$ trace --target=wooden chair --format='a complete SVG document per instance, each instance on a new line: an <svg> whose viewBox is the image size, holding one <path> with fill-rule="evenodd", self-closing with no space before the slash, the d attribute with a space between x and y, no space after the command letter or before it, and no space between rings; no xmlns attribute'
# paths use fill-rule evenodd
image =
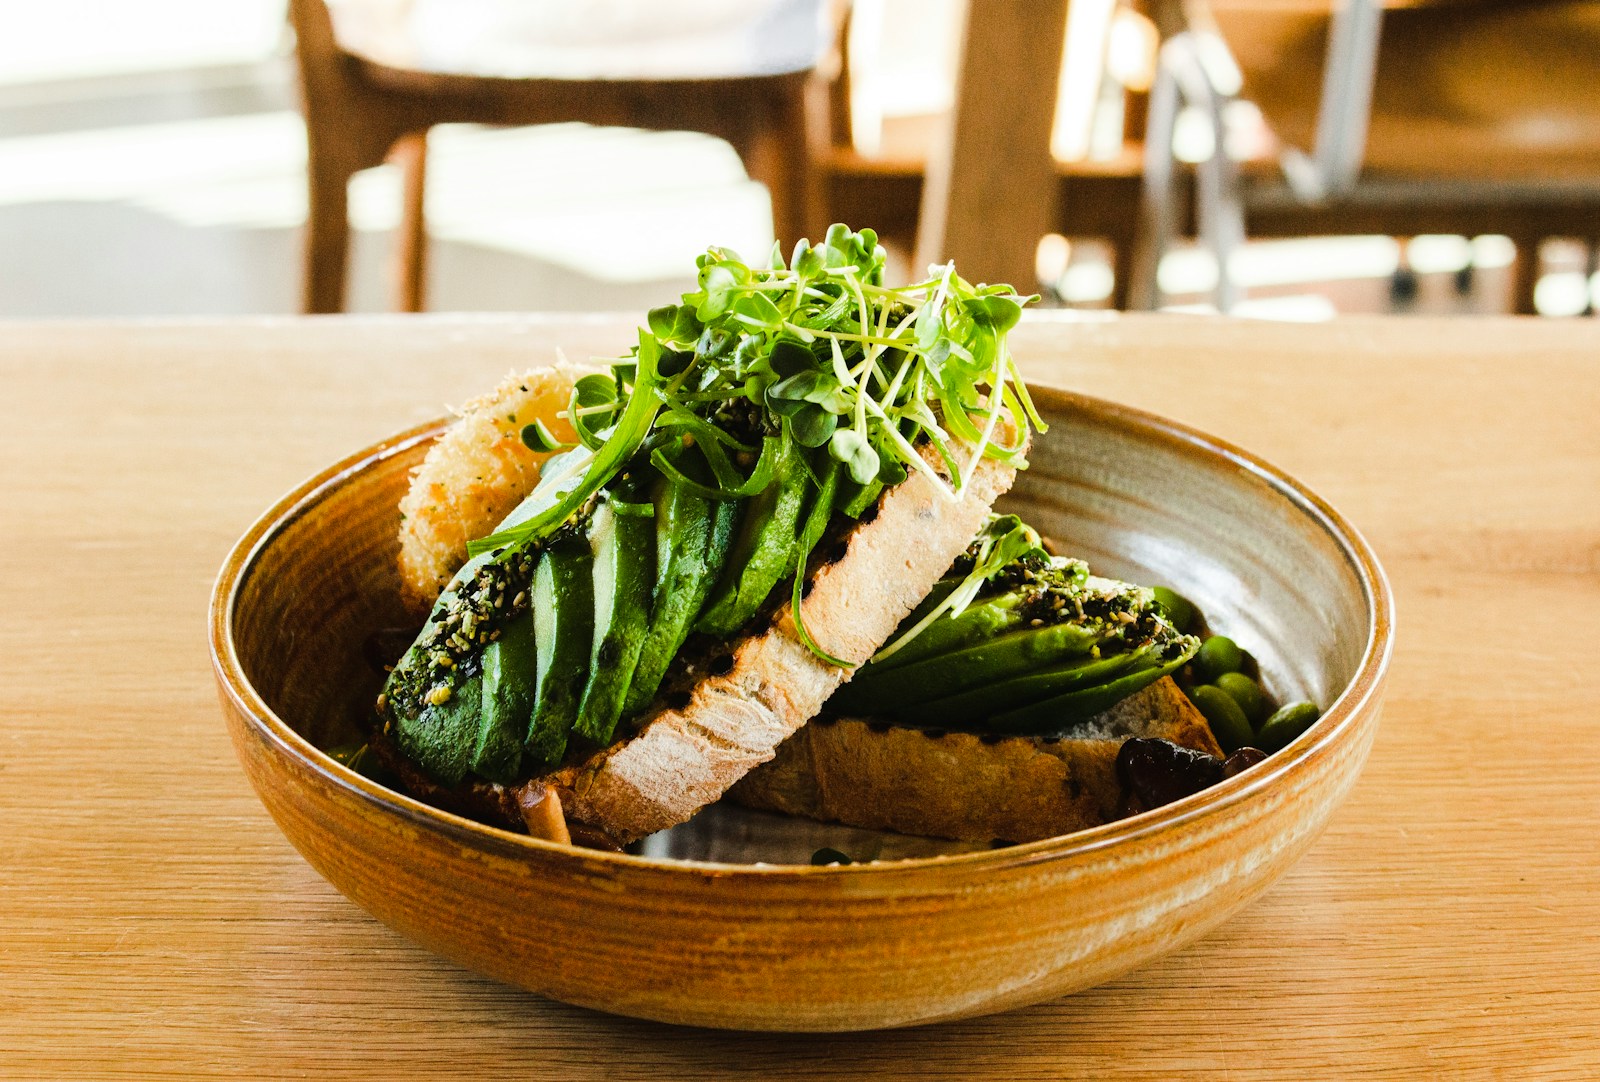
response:
<svg viewBox="0 0 1600 1082"><path fill-rule="evenodd" d="M459 67L430 67L405 28L405 3L366 4L368 18L349 31L342 20L338 30L325 0L290 0L289 13L295 31L308 143L309 214L305 242L303 308L308 313L339 312L344 305L348 242L347 189L352 174L397 158L404 171L404 205L398 247L398 308L414 312L423 308L426 254L424 196L427 131L436 124L461 122L500 125L524 125L571 122L704 132L727 140L739 154L750 176L770 191L776 235L788 242L819 227L807 189L805 114L809 69L715 77L680 76L577 79L541 76L537 71L483 74Z"/></svg>
<svg viewBox="0 0 1600 1082"><path fill-rule="evenodd" d="M1168 19L1183 34L1219 30L1242 75L1242 94L1255 102L1288 151L1289 176L1274 162L1219 165L1209 223L1203 199L1200 228L1226 249L1244 233L1258 237L1376 233L1390 235L1504 233L1518 243L1515 310L1531 314L1540 241L1564 235L1595 242L1600 228L1600 5L1579 0L1348 0L1340 21L1330 19L1327 0L1217 0L1171 4ZM1134 301L1149 308L1158 303L1154 267L1164 244L1159 236L1139 261ZM1341 106L1361 108L1363 93L1371 96L1364 141L1356 123L1330 136L1330 123ZM1339 53L1366 34L1356 20L1363 6L1374 10L1366 69ZM1346 65L1351 82L1341 90L1316 74ZM1165 222L1146 223L1152 234L1170 233L1178 216L1167 201ZM1220 259L1219 307L1227 307L1226 257Z"/></svg>
<svg viewBox="0 0 1600 1082"><path fill-rule="evenodd" d="M868 157L855 148L850 136L848 38L844 11L833 35L834 49L818 68L825 76L813 104L815 185L828 219L870 224L892 245L911 255L915 268L952 258L972 280L1010 281L1026 293L1035 281L1035 252L1040 237L1049 232L1106 239L1116 254L1116 305L1125 294L1133 252L1141 169L1139 145L1133 141L1113 160L1060 162L1051 157L1050 138L1067 12L1067 0L1031 0L1027 3L981 4L969 1L964 12L954 106L919 153Z"/></svg>

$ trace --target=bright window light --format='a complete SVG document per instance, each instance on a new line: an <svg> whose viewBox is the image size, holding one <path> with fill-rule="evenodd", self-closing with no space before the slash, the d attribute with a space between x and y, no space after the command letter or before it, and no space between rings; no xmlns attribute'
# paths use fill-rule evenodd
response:
<svg viewBox="0 0 1600 1082"><path fill-rule="evenodd" d="M1378 236L1331 237L1252 242L1234 252L1230 264L1233 279L1242 288L1257 288L1325 281L1379 278L1392 274L1398 265L1399 247L1393 238ZM1166 295L1181 295L1208 292L1216 286L1216 262L1210 250L1194 247L1169 252L1163 259L1158 272L1159 286Z"/></svg>
<svg viewBox="0 0 1600 1082"><path fill-rule="evenodd" d="M517 129L442 126L430 136L428 220L430 235L531 257L615 282L674 279L707 243L725 244L754 259L764 256L773 241L766 190L749 180L729 145L695 133L593 128L577 124ZM246 229L294 228L306 218L305 143L303 124L295 113L278 112L0 140L0 205L66 201L124 202L189 226ZM387 166L358 174L351 185L349 219L356 230L383 232L398 224L399 171Z"/></svg>
<svg viewBox="0 0 1600 1082"><path fill-rule="evenodd" d="M285 39L286 0L7 0L0 0L0 85L258 61L276 53Z"/></svg>
<svg viewBox="0 0 1600 1082"><path fill-rule="evenodd" d="M1041 238L1036 249L1036 280L1041 283L1054 283L1064 274L1070 259L1072 246L1067 237L1051 232Z"/></svg>
<svg viewBox="0 0 1600 1082"><path fill-rule="evenodd" d="M1096 261L1081 263L1068 267L1057 283L1057 290L1062 299L1070 303L1078 304L1102 301L1110 297L1114 284L1114 274L1112 268L1105 263Z"/></svg>
<svg viewBox="0 0 1600 1082"><path fill-rule="evenodd" d="M1322 322L1334 319L1337 315L1337 309L1327 297L1316 294L1306 294L1265 298L1254 298L1241 301L1234 306L1231 315L1241 318L1286 322Z"/></svg>
<svg viewBox="0 0 1600 1082"><path fill-rule="evenodd" d="M1411 239L1405 248L1410 267L1419 274L1452 273L1463 269L1472 262L1473 246L1465 237L1444 235L1420 235Z"/></svg>
<svg viewBox="0 0 1600 1082"><path fill-rule="evenodd" d="M1473 265L1481 269L1496 269L1510 266L1515 262L1517 254L1515 245L1511 238L1503 235L1480 235L1471 241Z"/></svg>
<svg viewBox="0 0 1600 1082"><path fill-rule="evenodd" d="M1582 272L1562 272L1544 275L1535 286L1534 304L1538 313L1545 316L1567 317L1581 314L1587 306L1591 284Z"/></svg>

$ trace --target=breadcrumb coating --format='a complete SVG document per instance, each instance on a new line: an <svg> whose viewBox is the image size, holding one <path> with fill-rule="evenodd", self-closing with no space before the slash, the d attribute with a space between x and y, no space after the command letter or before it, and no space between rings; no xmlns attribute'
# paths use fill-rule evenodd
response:
<svg viewBox="0 0 1600 1082"><path fill-rule="evenodd" d="M566 409L574 381L593 370L564 362L508 376L495 391L466 403L457 420L431 448L414 473L410 489L401 502L399 570L405 605L421 618L467 558L468 542L486 535L536 487L542 464L550 455L531 451L520 438L523 426L541 420L558 440L568 443L576 438L570 423L556 414Z"/></svg>

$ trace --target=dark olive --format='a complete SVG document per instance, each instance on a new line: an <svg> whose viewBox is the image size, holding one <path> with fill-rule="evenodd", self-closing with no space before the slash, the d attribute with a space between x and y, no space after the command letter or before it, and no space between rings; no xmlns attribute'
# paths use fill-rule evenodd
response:
<svg viewBox="0 0 1600 1082"><path fill-rule="evenodd" d="M1259 748L1247 746L1240 748L1231 754L1223 763L1223 775L1224 779L1233 777L1267 759L1269 754Z"/></svg>
<svg viewBox="0 0 1600 1082"><path fill-rule="evenodd" d="M1159 738L1131 738L1122 745L1115 763L1118 775L1136 806L1146 809L1167 804L1217 783L1222 777L1222 760L1203 752L1193 750Z"/></svg>
<svg viewBox="0 0 1600 1082"><path fill-rule="evenodd" d="M852 863L851 859L844 853L831 847L825 847L815 850L810 859L810 863L815 866L838 865L848 865Z"/></svg>

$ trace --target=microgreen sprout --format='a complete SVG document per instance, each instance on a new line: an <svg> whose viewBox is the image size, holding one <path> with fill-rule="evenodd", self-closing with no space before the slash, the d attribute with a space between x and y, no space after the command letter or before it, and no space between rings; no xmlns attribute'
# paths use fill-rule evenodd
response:
<svg viewBox="0 0 1600 1082"><path fill-rule="evenodd" d="M566 413L578 440L500 531L469 546L473 555L537 544L582 510L601 488L636 462L648 461L664 476L714 500L740 499L762 492L774 480L774 462L799 448L809 483L828 502L795 547L797 579L833 511L859 516L888 487L917 471L944 500L958 500L985 456L1022 469L1029 430L1043 430L1005 342L1028 300L1006 285L970 285L948 264L931 268L927 279L898 288L883 285L885 253L874 232L834 225L820 244L798 243L786 264L777 250L767 266L749 265L728 249L713 247L697 259L697 286L678 303L652 310L635 349L604 373L577 380ZM547 429L536 424L523 430L523 442L537 450L559 449Z"/></svg>
<svg viewBox="0 0 1600 1082"><path fill-rule="evenodd" d="M997 574L1018 561L1032 555L1048 562L1051 558L1044 548L1039 534L1016 516L991 514L985 527L970 546L966 555L972 566L960 583L918 621L881 649L871 660L880 661L892 656L941 616L959 616L972 602L986 583Z"/></svg>

